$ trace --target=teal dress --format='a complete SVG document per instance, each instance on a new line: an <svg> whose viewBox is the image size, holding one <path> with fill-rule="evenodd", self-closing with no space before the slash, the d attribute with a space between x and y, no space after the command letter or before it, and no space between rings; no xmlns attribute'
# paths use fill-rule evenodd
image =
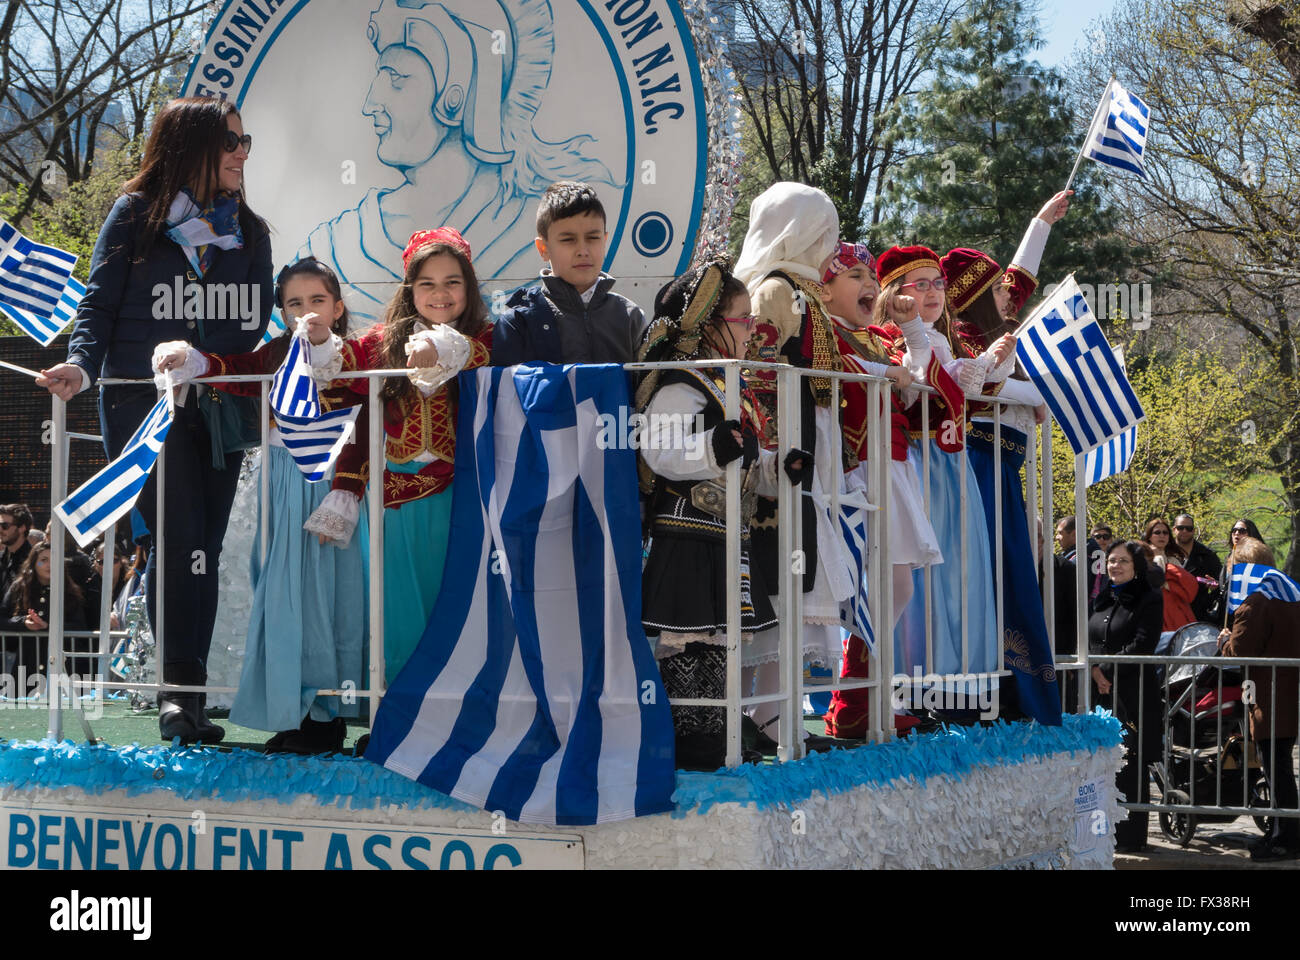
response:
<svg viewBox="0 0 1300 960"><path fill-rule="evenodd" d="M285 448L273 445L268 451L269 485L268 545L265 563L260 560L261 507L249 566L254 597L239 688L229 718L238 725L269 731L297 730L306 716L318 721L358 715L359 698L317 697L318 689L342 689L350 681L358 691L364 689L362 659L368 636L367 582L363 566L363 538L355 535L347 548L320 544L316 535L303 530L303 524L330 491L330 482L308 483ZM363 530L367 521L363 499L359 524Z"/></svg>

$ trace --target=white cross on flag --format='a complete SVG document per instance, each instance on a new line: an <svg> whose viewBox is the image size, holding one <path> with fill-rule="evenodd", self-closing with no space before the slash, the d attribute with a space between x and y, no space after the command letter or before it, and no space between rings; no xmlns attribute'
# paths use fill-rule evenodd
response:
<svg viewBox="0 0 1300 960"><path fill-rule="evenodd" d="M1145 416L1140 403L1072 274L1051 293L1017 331L1017 356L1063 430L1076 455L1088 452L1139 423Z"/></svg>

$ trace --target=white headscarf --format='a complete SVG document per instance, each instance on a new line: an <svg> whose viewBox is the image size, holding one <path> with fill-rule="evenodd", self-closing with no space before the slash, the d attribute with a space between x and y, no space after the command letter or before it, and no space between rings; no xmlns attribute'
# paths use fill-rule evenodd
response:
<svg viewBox="0 0 1300 960"><path fill-rule="evenodd" d="M833 203L823 191L800 183L778 182L765 191L751 204L749 226L740 255L733 272L746 286L752 297L770 271L779 270L817 282L822 279L821 264L835 251L839 238L839 220Z"/></svg>

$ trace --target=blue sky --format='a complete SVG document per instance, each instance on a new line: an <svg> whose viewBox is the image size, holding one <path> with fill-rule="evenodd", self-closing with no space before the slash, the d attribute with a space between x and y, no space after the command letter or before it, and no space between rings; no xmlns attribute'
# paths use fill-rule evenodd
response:
<svg viewBox="0 0 1300 960"><path fill-rule="evenodd" d="M1047 44L1037 52L1037 58L1045 67L1063 66L1076 42L1084 36L1084 32L1092 21L1107 14L1116 6L1117 0L1042 0L1039 16L1041 33Z"/></svg>

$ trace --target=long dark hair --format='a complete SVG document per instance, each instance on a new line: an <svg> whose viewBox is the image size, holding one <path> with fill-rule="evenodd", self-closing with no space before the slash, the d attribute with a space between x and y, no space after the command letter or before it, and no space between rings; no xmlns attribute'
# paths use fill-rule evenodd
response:
<svg viewBox="0 0 1300 960"><path fill-rule="evenodd" d="M284 287L289 280L299 276L310 276L320 280L325 286L327 291L338 301L343 300L340 282L334 270L310 255L282 268L275 281L274 296L276 306L284 311ZM343 311L339 318L331 324L331 332L345 338L351 318L345 303ZM286 317L286 329L283 335L288 335L291 331Z"/></svg>
<svg viewBox="0 0 1300 960"><path fill-rule="evenodd" d="M10 599L12 614L16 616L37 607L41 586L36 571L37 560L44 554L51 553L48 541L32 548L15 578L6 597ZM75 582L65 562L65 598L80 604L83 596L81 589ZM52 569L50 575L52 580L55 574Z"/></svg>
<svg viewBox="0 0 1300 960"><path fill-rule="evenodd" d="M1186 554L1174 539L1172 525L1157 516L1150 519L1145 526L1142 535L1142 543L1151 544L1152 531L1157 526L1163 526L1167 531L1168 542L1165 551L1165 555L1181 560L1186 560Z"/></svg>
<svg viewBox="0 0 1300 960"><path fill-rule="evenodd" d="M166 224L172 201L183 186L191 189L200 207L209 203L225 149L228 115L239 114L233 102L211 97L185 97L169 101L155 117L145 149L140 171L122 187L125 193L138 194L147 202L146 220L136 242L136 257L143 257ZM240 224L247 244L267 229L265 223L249 209L242 186L240 190Z"/></svg>
<svg viewBox="0 0 1300 960"><path fill-rule="evenodd" d="M435 242L421 247L410 259L402 282L388 305L383 325L380 351L386 369L404 368L407 362L404 347L420 318L413 301L413 285L424 265L434 256L450 254L459 262L466 291L466 306L461 315L452 321L453 328L467 337L479 336L488 325L488 310L480 295L477 278L472 263L462 250L451 244ZM386 400L398 400L411 395L415 389L407 377L388 377L381 393Z"/></svg>
<svg viewBox="0 0 1300 960"><path fill-rule="evenodd" d="M998 312L992 285L979 295L957 318L961 322L972 325L978 330L986 349L1004 334L1014 332L1016 326L1009 322Z"/></svg>

